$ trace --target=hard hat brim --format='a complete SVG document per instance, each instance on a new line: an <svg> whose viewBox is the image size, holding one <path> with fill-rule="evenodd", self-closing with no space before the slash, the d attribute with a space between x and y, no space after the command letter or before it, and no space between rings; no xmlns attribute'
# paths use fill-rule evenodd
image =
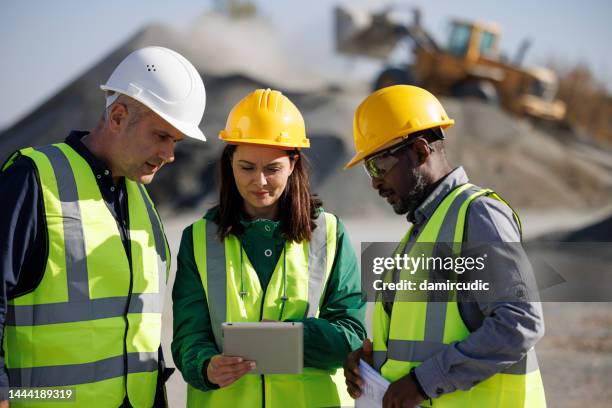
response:
<svg viewBox="0 0 612 408"><path fill-rule="evenodd" d="M344 167L345 170L353 167L363 160L367 157L385 149L389 143L383 143L367 151L361 151L356 153L353 157ZM404 132L403 132L388 140L397 139L403 137L409 137L410 134L412 134L428 129L433 128L429 126L427 127L421 127L411 130L409 134L405 136ZM453 126L455 121L453 119L449 119L439 123L438 125L433 127L438 127L445 129Z"/></svg>
<svg viewBox="0 0 612 408"><path fill-rule="evenodd" d="M365 158L368 154L364 152L358 152L358 153L354 155L352 159L344 166L344 170L349 169L355 166Z"/></svg>
<svg viewBox="0 0 612 408"><path fill-rule="evenodd" d="M186 136L195 139L205 142L207 140L205 136L199 127L192 124L179 121L169 118L164 115L152 110L154 112L165 120L172 126L180 132Z"/></svg>
<svg viewBox="0 0 612 408"><path fill-rule="evenodd" d="M147 102L136 96L128 94L123 91L109 87L105 85L100 85L100 89L106 92L116 92L123 95L128 96L144 105L158 116L170 124L174 128L186 136L205 142L206 141L206 137L199 127L187 122L175 119L155 108L150 106Z"/></svg>
<svg viewBox="0 0 612 408"><path fill-rule="evenodd" d="M306 148L311 147L309 142L298 145L290 143L274 143L268 139L241 139L225 138L219 135L219 139L229 144L234 144L239 145L241 144L248 145L248 144L287 150Z"/></svg>

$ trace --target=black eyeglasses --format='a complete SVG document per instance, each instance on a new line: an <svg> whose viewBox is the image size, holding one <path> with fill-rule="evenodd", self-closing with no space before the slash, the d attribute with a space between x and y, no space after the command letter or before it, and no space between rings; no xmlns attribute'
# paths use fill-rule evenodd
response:
<svg viewBox="0 0 612 408"><path fill-rule="evenodd" d="M393 168L400 160L396 157L396 153L412 144L421 137L420 136L416 136L399 143L370 157L364 161L364 166L366 171L371 178L381 178ZM427 145L431 151L434 152L433 148L428 142Z"/></svg>

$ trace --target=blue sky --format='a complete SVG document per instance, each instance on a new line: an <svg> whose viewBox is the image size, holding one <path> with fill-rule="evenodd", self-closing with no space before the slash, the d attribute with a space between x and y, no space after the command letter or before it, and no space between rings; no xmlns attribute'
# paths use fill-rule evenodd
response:
<svg viewBox="0 0 612 408"><path fill-rule="evenodd" d="M73 79L140 29L150 23L164 23L180 30L186 29L202 14L214 6L212 1L180 0L176 1L54 0L9 0L0 7L0 48L2 52L0 87L4 95L0 103L0 128L8 126L54 94ZM612 2L604 0L584 0L579 2L567 0L463 1L428 0L424 1L396 1L392 3L407 6L419 6L423 13L423 24L440 40L444 41L448 21L454 17L498 22L502 28L501 49L512 56L525 36L533 40L525 63L543 65L552 57L569 63L586 62L606 84L608 89L612 91L612 53L608 42L612 39ZM283 0L256 1L260 11L277 28L289 56L300 50L296 58L306 64L323 57L331 60L333 53L333 29L332 8L339 3L350 3L346 1L319 0L310 2ZM378 0L349 2L375 9L388 2Z"/></svg>

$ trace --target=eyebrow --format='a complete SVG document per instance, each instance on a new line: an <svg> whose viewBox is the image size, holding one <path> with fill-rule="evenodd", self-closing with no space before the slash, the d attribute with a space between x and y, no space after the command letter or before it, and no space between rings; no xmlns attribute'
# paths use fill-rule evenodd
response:
<svg viewBox="0 0 612 408"><path fill-rule="evenodd" d="M185 138L178 139L173 136L169 133L165 131L161 130L156 130L155 133L156 133L160 136L164 137L168 137L170 138L176 143L183 141Z"/></svg>
<svg viewBox="0 0 612 408"><path fill-rule="evenodd" d="M240 159L237 161L241 164L245 164L254 166L257 164L248 161L246 160ZM278 161L273 161L265 165L265 167L273 165L282 165L282 163Z"/></svg>

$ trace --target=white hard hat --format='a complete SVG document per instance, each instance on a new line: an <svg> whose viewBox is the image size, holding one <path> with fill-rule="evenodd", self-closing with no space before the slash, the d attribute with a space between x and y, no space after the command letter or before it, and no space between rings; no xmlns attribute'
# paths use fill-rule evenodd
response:
<svg viewBox="0 0 612 408"><path fill-rule="evenodd" d="M133 51L117 66L106 83L99 87L105 91L111 91L128 96L142 103L186 136L205 141L206 139L199 127L205 109L206 97L204 85L198 72L188 60L175 51L160 46L150 46ZM114 102L118 94L107 97L107 107Z"/></svg>

